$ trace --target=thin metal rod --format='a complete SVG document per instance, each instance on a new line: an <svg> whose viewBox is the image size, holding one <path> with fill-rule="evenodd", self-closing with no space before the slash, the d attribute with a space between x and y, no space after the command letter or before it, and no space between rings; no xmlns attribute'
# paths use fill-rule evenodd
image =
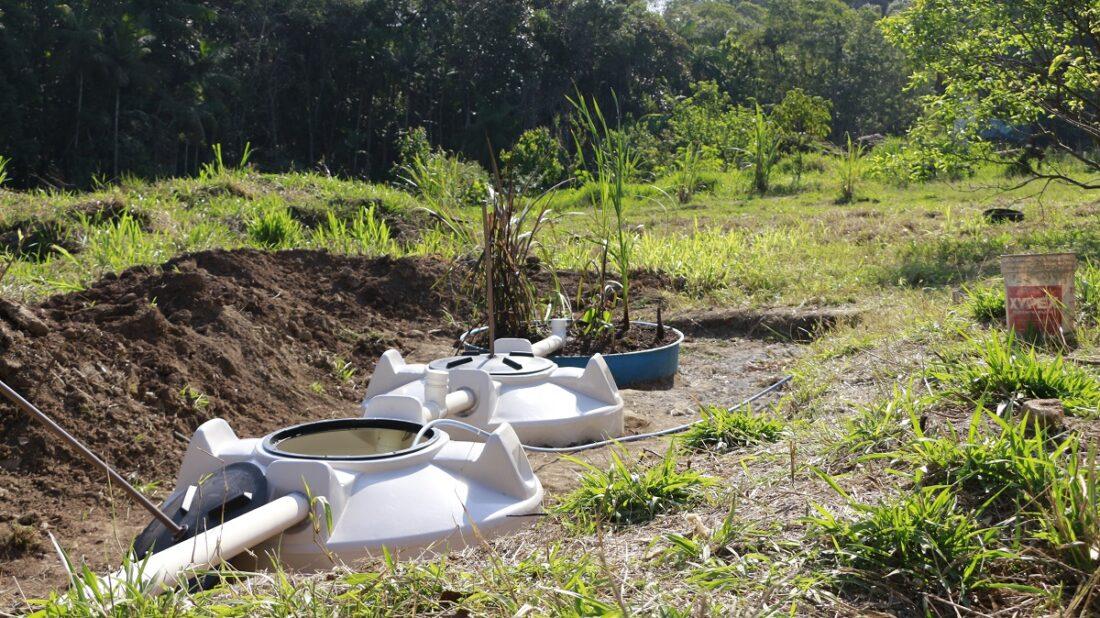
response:
<svg viewBox="0 0 1100 618"><path fill-rule="evenodd" d="M495 337L496 333L495 314L495 303L493 285L493 271L491 230L495 225L496 210L495 203L496 196L490 193L490 199L494 200L493 212L494 222L490 223L487 200L482 203L484 246L484 257L486 273L488 326L488 348L490 357L495 356Z"/></svg>
<svg viewBox="0 0 1100 618"><path fill-rule="evenodd" d="M0 392L11 402L23 411L40 422L55 435L66 442L89 462L105 471L111 480L126 491L129 495L175 535L180 535L186 530L175 522L128 482L123 477L76 438L5 383L0 380Z"/></svg>

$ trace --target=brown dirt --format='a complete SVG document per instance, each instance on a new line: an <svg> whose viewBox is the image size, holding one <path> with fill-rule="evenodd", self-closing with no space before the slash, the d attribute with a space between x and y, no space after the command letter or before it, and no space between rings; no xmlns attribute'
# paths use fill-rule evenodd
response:
<svg viewBox="0 0 1100 618"><path fill-rule="evenodd" d="M137 268L103 279L83 292L54 297L26 312L0 311L0 376L137 482L160 482L152 495L162 499L168 494L187 441L197 426L211 417L224 417L240 435L257 436L302 421L358 415L358 403L378 355L391 346L420 361L448 354L461 329L447 319L458 297L436 285L450 270L440 260L343 257L314 251L263 252L237 249L184 255L158 267ZM14 540L0 550L0 606L9 606L64 586L64 575L45 532L52 532L72 558L101 571L116 563L148 517L94 471L14 408L0 403L0 536ZM799 346L737 337L729 331L688 338L683 355L683 372L674 385L624 392L630 411L628 433L647 431L691 420L697 403L733 402L778 378ZM576 481L576 468L549 458L534 458L549 491L561 491ZM676 283L656 273L636 280L639 299L655 299ZM338 356L358 369L350 383L335 378L331 362ZM198 406L183 393L186 386L209 401ZM584 455L598 461L607 455L599 451ZM38 532L37 540L28 534L28 525Z"/></svg>
<svg viewBox="0 0 1100 618"><path fill-rule="evenodd" d="M855 323L860 317L858 310L847 308L777 308L766 310L722 309L674 317L667 322L687 334L702 336L726 336L733 334L755 338L774 339L804 343L811 341L823 332L841 325Z"/></svg>
<svg viewBox="0 0 1100 618"><path fill-rule="evenodd" d="M253 251L215 251L179 257L158 268L140 268L105 278L84 292L55 297L31 311L50 327L48 334L36 335L10 319L0 319L0 377L137 481L171 483L188 438L205 419L221 416L243 435L258 435L309 419L354 415L366 378L380 352L395 346L407 353L444 354L456 334L440 320L445 301L432 287L447 268L437 261L422 259L364 259L302 250L272 254ZM0 587L9 588L12 576L46 575L53 585L59 584L59 564L54 556L32 550L50 547L43 531L51 530L77 559L85 555L95 564L117 560L121 550L95 547L113 536L122 547L147 516L132 512L126 498L104 496L104 476L88 467L21 413L4 403L0 413L0 523L34 521L45 542L27 549L3 548L7 558L0 563ZM359 369L350 384L335 378L331 366L337 356ZM209 403L196 405L181 393L186 386L207 397Z"/></svg>

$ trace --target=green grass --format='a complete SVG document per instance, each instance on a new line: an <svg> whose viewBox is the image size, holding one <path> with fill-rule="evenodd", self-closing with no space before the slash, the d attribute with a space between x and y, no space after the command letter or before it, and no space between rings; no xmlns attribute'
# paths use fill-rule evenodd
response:
<svg viewBox="0 0 1100 618"><path fill-rule="evenodd" d="M577 489L562 498L551 510L569 525L582 530L593 530L600 526L626 526L648 522L660 514L685 508L699 503L704 497L704 490L714 484L714 480L691 470L678 471L676 451L671 448L657 465L643 468L638 462L627 463L625 452L612 449L610 465L605 471L577 458L569 458L585 470Z"/></svg>
<svg viewBox="0 0 1100 618"><path fill-rule="evenodd" d="M857 408L856 414L846 421L845 433L836 446L837 451L860 455L887 452L897 448L911 435L914 425L919 426L922 413L927 403L917 394L915 384L911 383L905 387L895 385L891 396L883 400Z"/></svg>
<svg viewBox="0 0 1100 618"><path fill-rule="evenodd" d="M986 402L992 404L1016 398L1047 399L1059 398L1065 406L1067 413L1092 418L1100 416L1100 378L1088 369L1066 361L1060 354L1050 355L1041 354L1036 347L1018 340L1011 334L992 333L986 336L971 339L964 351L940 362L929 371L930 375L945 386L945 397L964 403Z"/></svg>
<svg viewBox="0 0 1100 618"><path fill-rule="evenodd" d="M1004 325L1006 318L1006 302L1003 287L993 286L977 286L965 288L965 298L962 305L965 313L976 322L987 325Z"/></svg>
<svg viewBox="0 0 1100 618"><path fill-rule="evenodd" d="M871 589L885 587L929 593L965 602L972 591L986 583L986 571L992 561L1012 555L997 546L998 528L982 525L972 514L960 508L952 492L943 488L927 488L881 504L851 503L857 514L854 518L842 518L821 507L809 521L824 543L820 558L831 569L839 582L856 584Z"/></svg>
<svg viewBox="0 0 1100 618"><path fill-rule="evenodd" d="M704 406L701 410L702 420L693 426L681 436L680 442L689 449L723 452L749 445L774 442L780 439L785 429L784 423L768 415L753 413L751 409L743 407L732 410L717 406Z"/></svg>
<svg viewBox="0 0 1100 618"><path fill-rule="evenodd" d="M290 248L301 244L304 236L301 224L293 218L288 210L280 206L265 206L249 221L247 230L251 240L262 247L273 250Z"/></svg>
<svg viewBox="0 0 1100 618"><path fill-rule="evenodd" d="M1031 188L1000 192L1000 170L983 168L972 181L898 186L863 177L853 204L834 205L844 173L839 160L823 157L798 182L783 164L772 169L766 196L755 195L752 170L706 171L685 205L675 191L691 174L623 185L636 269L662 271L676 289L670 309L849 306L865 309L858 321L822 331L808 349L773 359L776 371L799 376L780 409L799 422L790 428L770 416L716 411L688 437L708 453L687 449L648 466L635 457L653 444L613 456L610 466L582 466L581 479L547 484L547 516L529 536L500 539L471 558L387 560L320 577L274 572L205 593L174 592L149 600L130 590L117 600L127 615L295 615L330 614L612 615L629 611L654 615L804 614L888 610L899 593L916 607L930 594L993 612L981 595L998 585L997 609L1019 604L1021 615L1070 607L1074 595L1087 590L1100 540L1095 459L1082 437L1039 435L1032 428L987 414L965 424L982 400L991 410L1002 399L1057 395L1089 433L1094 431L1097 370L973 324L1003 319L997 256L1009 252L1076 250L1082 258L1077 284L1080 329L1074 357L1096 356L1100 299L1100 221L1089 193L1054 184L1037 204ZM53 293L81 289L106 272L162 262L184 251L246 247L315 248L347 254L459 256L465 245L419 216L426 198L397 186L364 183L314 174L267 175L222 165L198 179L124 182L89 194L0 192L0 227L27 221L44 223L37 245L17 252L0 292L29 302ZM585 233L597 187L589 183L553 196L560 219L541 239L540 255L559 267L586 268L594 253ZM821 483L803 472L814 463L838 468L846 486L860 487L860 501L820 495ZM104 614L103 599L75 594L42 602L50 614ZM994 226L980 216L984 207L1022 203L1026 222ZM316 394L356 381L355 367L332 358L331 379L308 386ZM794 477L786 449L730 450L780 439L788 431L798 447ZM117 216L82 216L95 203L122 206ZM710 495L740 497L736 515ZM810 495L824 503L806 531ZM839 584L881 585L868 597ZM191 407L205 406L194 389L179 395ZM453 173L437 196L465 182ZM961 306L951 298L960 285L969 291ZM477 217L477 209L463 206L462 216ZM945 616L955 610L928 600ZM1000 553L1007 546L1027 559Z"/></svg>
<svg viewBox="0 0 1100 618"><path fill-rule="evenodd" d="M913 471L916 483L931 486L953 485L982 507L997 505L1021 505L1041 495L1062 472L1061 455L1074 447L1077 439L1070 437L1059 443L1050 443L1051 437L1034 426L1034 419L1022 417L1017 421L1007 421L980 408L971 419L968 434L961 440L953 434L941 437L931 437L918 430L915 440L895 453L897 460L906 462ZM998 428L992 435L984 427L987 422Z"/></svg>

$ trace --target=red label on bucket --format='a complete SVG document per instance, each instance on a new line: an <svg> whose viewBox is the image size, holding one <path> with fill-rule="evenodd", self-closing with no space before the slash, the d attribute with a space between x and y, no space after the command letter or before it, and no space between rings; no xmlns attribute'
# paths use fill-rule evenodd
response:
<svg viewBox="0 0 1100 618"><path fill-rule="evenodd" d="M1042 286L1009 286L1006 290L1007 316L1008 324L1016 331L1022 333L1038 331L1047 334L1057 334L1063 323L1062 306L1062 285L1044 285Z"/></svg>

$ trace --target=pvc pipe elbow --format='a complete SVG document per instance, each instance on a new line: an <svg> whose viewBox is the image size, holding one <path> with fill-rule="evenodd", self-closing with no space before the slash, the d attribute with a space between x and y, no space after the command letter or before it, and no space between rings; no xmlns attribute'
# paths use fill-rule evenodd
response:
<svg viewBox="0 0 1100 618"><path fill-rule="evenodd" d="M542 340L532 344L532 352L535 356L542 357L546 357L563 348L566 341L570 320L563 318L558 318L550 320L551 331L552 335Z"/></svg>

